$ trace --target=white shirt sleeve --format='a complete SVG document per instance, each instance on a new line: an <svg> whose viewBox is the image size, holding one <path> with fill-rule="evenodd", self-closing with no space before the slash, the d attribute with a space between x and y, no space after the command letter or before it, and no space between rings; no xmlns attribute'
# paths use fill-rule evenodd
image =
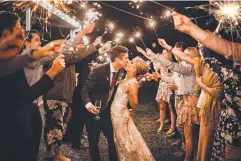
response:
<svg viewBox="0 0 241 161"><path fill-rule="evenodd" d="M87 110L93 105L91 102L88 102L85 106Z"/></svg>

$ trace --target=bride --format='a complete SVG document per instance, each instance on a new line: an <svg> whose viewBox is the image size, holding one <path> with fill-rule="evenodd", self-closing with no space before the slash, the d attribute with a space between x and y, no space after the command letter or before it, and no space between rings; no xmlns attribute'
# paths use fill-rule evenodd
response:
<svg viewBox="0 0 241 161"><path fill-rule="evenodd" d="M130 102L131 107L135 109L138 104L138 90L139 84L138 86L137 78L145 75L149 71L149 67L143 59L138 57L131 60L128 64L125 69L127 73L127 79L121 83L117 90L115 97L111 106L111 117L113 128L115 143L119 161L153 161L155 160L146 144L137 128L136 127L130 115L129 111L127 107L128 102Z"/></svg>

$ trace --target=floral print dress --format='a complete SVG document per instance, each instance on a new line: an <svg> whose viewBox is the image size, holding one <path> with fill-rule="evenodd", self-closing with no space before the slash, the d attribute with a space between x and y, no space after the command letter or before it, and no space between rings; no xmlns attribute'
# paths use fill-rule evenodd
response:
<svg viewBox="0 0 241 161"><path fill-rule="evenodd" d="M68 122L71 116L71 112L69 103L65 101L57 100L46 100L45 108L46 112L46 125L45 129L47 145L51 145L55 147L58 146L60 146L62 144L62 140L66 130Z"/></svg>
<svg viewBox="0 0 241 161"><path fill-rule="evenodd" d="M226 66L215 58L206 58L204 62L208 63L218 77L219 80L223 82L223 86L225 95L225 97L222 103L223 103L224 107L221 112L221 115L219 124L216 132L212 155L212 161L223 161L225 158L225 147L226 143L233 145L241 145L241 66L239 65L238 65L231 67Z"/></svg>

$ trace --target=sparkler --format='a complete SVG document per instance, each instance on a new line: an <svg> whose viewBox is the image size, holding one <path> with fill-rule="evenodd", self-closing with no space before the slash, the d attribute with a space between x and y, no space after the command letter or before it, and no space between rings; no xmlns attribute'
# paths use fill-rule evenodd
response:
<svg viewBox="0 0 241 161"><path fill-rule="evenodd" d="M155 29L156 22L154 21L149 21L148 27L152 28L154 31L157 38L158 40L159 37Z"/></svg>
<svg viewBox="0 0 241 161"><path fill-rule="evenodd" d="M35 17L40 19L38 20L43 20L46 24L49 23L48 20L51 16L52 15L51 11L53 10L47 10L40 4L45 4L47 3L51 5L57 9L66 12L64 13L68 13L72 11L66 4L70 3L66 1L48 0L42 0L42 2L38 0L25 0L23 1L18 1L13 3L14 8L16 8L20 9L25 12L28 8L32 8L32 14L31 12L32 17ZM39 13L36 12L39 11Z"/></svg>
<svg viewBox="0 0 241 161"><path fill-rule="evenodd" d="M86 19L85 24L87 24L95 22L95 21L100 19L98 18L102 16L102 14L97 11L95 11L92 9L91 9L86 13L87 21Z"/></svg>
<svg viewBox="0 0 241 161"><path fill-rule="evenodd" d="M129 42L134 44L136 47L137 45L135 43L135 40L132 36L129 40Z"/></svg>
<svg viewBox="0 0 241 161"><path fill-rule="evenodd" d="M108 29L107 27L102 35L102 37L110 31L111 33L115 27L115 24L119 21L114 22L116 23L109 23L108 25Z"/></svg>
<svg viewBox="0 0 241 161"><path fill-rule="evenodd" d="M135 32L135 37L139 38L144 46L146 47L144 48L147 48L144 42L141 37L141 33L136 31L134 27L133 28Z"/></svg>
<svg viewBox="0 0 241 161"><path fill-rule="evenodd" d="M139 8L141 7L143 1L141 0L132 0L133 4L132 8L140 9ZM129 4L132 5L131 1ZM135 5L135 6L134 7L134 5Z"/></svg>
<svg viewBox="0 0 241 161"><path fill-rule="evenodd" d="M121 32L120 32L116 34L116 39L114 41L117 43L119 43L122 38L123 38L124 34Z"/></svg>
<svg viewBox="0 0 241 161"><path fill-rule="evenodd" d="M196 6L194 7L187 7L187 9L191 8L200 9L205 11L211 15L213 15L215 19L219 22L217 28L216 27L216 32L217 32L222 29L227 32L231 32L231 35L234 30L236 32L238 37L239 37L240 28L239 24L241 23L241 1L235 0L226 0L218 1L210 0L209 3L210 4Z"/></svg>

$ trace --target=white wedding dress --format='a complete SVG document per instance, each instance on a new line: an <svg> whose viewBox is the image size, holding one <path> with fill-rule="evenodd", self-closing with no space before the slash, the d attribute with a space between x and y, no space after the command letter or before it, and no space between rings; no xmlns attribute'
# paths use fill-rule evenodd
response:
<svg viewBox="0 0 241 161"><path fill-rule="evenodd" d="M128 99L128 95L123 89L121 86L119 86L111 106L111 118L113 126L113 128L115 143L119 161L155 161L155 160L146 144L137 128L136 127L129 113L127 106L129 100ZM135 83L137 83L136 80Z"/></svg>

